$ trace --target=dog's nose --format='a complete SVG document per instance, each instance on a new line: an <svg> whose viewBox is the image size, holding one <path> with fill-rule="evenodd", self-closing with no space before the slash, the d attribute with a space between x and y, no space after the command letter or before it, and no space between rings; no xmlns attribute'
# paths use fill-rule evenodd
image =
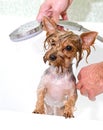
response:
<svg viewBox="0 0 103 130"><path fill-rule="evenodd" d="M53 54L52 53L49 57L49 58L51 61L55 61L57 57Z"/></svg>

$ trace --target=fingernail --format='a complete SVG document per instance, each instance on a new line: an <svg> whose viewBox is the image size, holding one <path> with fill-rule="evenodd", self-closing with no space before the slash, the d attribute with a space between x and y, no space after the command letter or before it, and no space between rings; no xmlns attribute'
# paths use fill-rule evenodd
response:
<svg viewBox="0 0 103 130"><path fill-rule="evenodd" d="M92 101L95 101L97 99L94 97L90 98L90 97L88 98Z"/></svg>

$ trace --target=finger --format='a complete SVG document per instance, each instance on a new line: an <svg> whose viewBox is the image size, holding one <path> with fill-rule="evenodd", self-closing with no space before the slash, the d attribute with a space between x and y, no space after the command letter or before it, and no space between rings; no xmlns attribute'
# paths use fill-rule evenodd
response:
<svg viewBox="0 0 103 130"><path fill-rule="evenodd" d="M81 89L82 87L82 83L80 82L79 81L76 85L76 86L77 89Z"/></svg>
<svg viewBox="0 0 103 130"><path fill-rule="evenodd" d="M80 72L82 71L80 71L77 77L79 81L81 78L81 73Z"/></svg>
<svg viewBox="0 0 103 130"><path fill-rule="evenodd" d="M88 96L88 92L85 87L84 85L80 90L81 94L85 96Z"/></svg>
<svg viewBox="0 0 103 130"><path fill-rule="evenodd" d="M44 16L49 16L47 15L49 11L50 9L51 11L51 9L50 5L49 5L45 3L46 4L42 4L39 10L39 12L36 18L39 22L41 22Z"/></svg>
<svg viewBox="0 0 103 130"><path fill-rule="evenodd" d="M86 86L83 86L80 90L81 94L88 97L90 100L95 101L96 100L94 91L91 89L86 89ZM90 88L89 86L88 88Z"/></svg>
<svg viewBox="0 0 103 130"><path fill-rule="evenodd" d="M58 23L59 19L59 17L60 13L56 11L53 11L52 17L55 22Z"/></svg>
<svg viewBox="0 0 103 130"><path fill-rule="evenodd" d="M45 15L47 14L42 12L38 14L37 18L36 18L38 22L41 22L44 16L47 16Z"/></svg>
<svg viewBox="0 0 103 130"><path fill-rule="evenodd" d="M73 0L69 0L69 1L70 6Z"/></svg>
<svg viewBox="0 0 103 130"><path fill-rule="evenodd" d="M63 12L61 15L62 19L64 20L68 20L68 17L66 12Z"/></svg>
<svg viewBox="0 0 103 130"><path fill-rule="evenodd" d="M88 97L90 100L95 101L96 100L94 91L91 89L88 91Z"/></svg>

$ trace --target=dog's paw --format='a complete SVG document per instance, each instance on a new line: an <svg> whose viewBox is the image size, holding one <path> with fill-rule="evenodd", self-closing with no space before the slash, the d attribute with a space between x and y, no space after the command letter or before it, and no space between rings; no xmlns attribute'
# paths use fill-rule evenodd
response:
<svg viewBox="0 0 103 130"><path fill-rule="evenodd" d="M36 110L38 109L35 110L31 113L38 114L44 114L46 113L42 110Z"/></svg>
<svg viewBox="0 0 103 130"><path fill-rule="evenodd" d="M63 117L64 116L66 118L74 118L73 111L71 110L67 110L69 111L64 111Z"/></svg>

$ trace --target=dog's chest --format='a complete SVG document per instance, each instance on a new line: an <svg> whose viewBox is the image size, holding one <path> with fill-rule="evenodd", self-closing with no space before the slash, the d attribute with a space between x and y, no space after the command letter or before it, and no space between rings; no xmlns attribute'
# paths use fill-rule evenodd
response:
<svg viewBox="0 0 103 130"><path fill-rule="evenodd" d="M52 103L62 102L66 98L72 94L70 93L74 93L75 86L75 82L72 77L73 77L73 74L68 72L59 74L54 71L56 70L52 70L51 72L51 69L49 73L46 73L45 78L46 85L45 83L45 85L47 89L46 98L47 102L54 102Z"/></svg>

